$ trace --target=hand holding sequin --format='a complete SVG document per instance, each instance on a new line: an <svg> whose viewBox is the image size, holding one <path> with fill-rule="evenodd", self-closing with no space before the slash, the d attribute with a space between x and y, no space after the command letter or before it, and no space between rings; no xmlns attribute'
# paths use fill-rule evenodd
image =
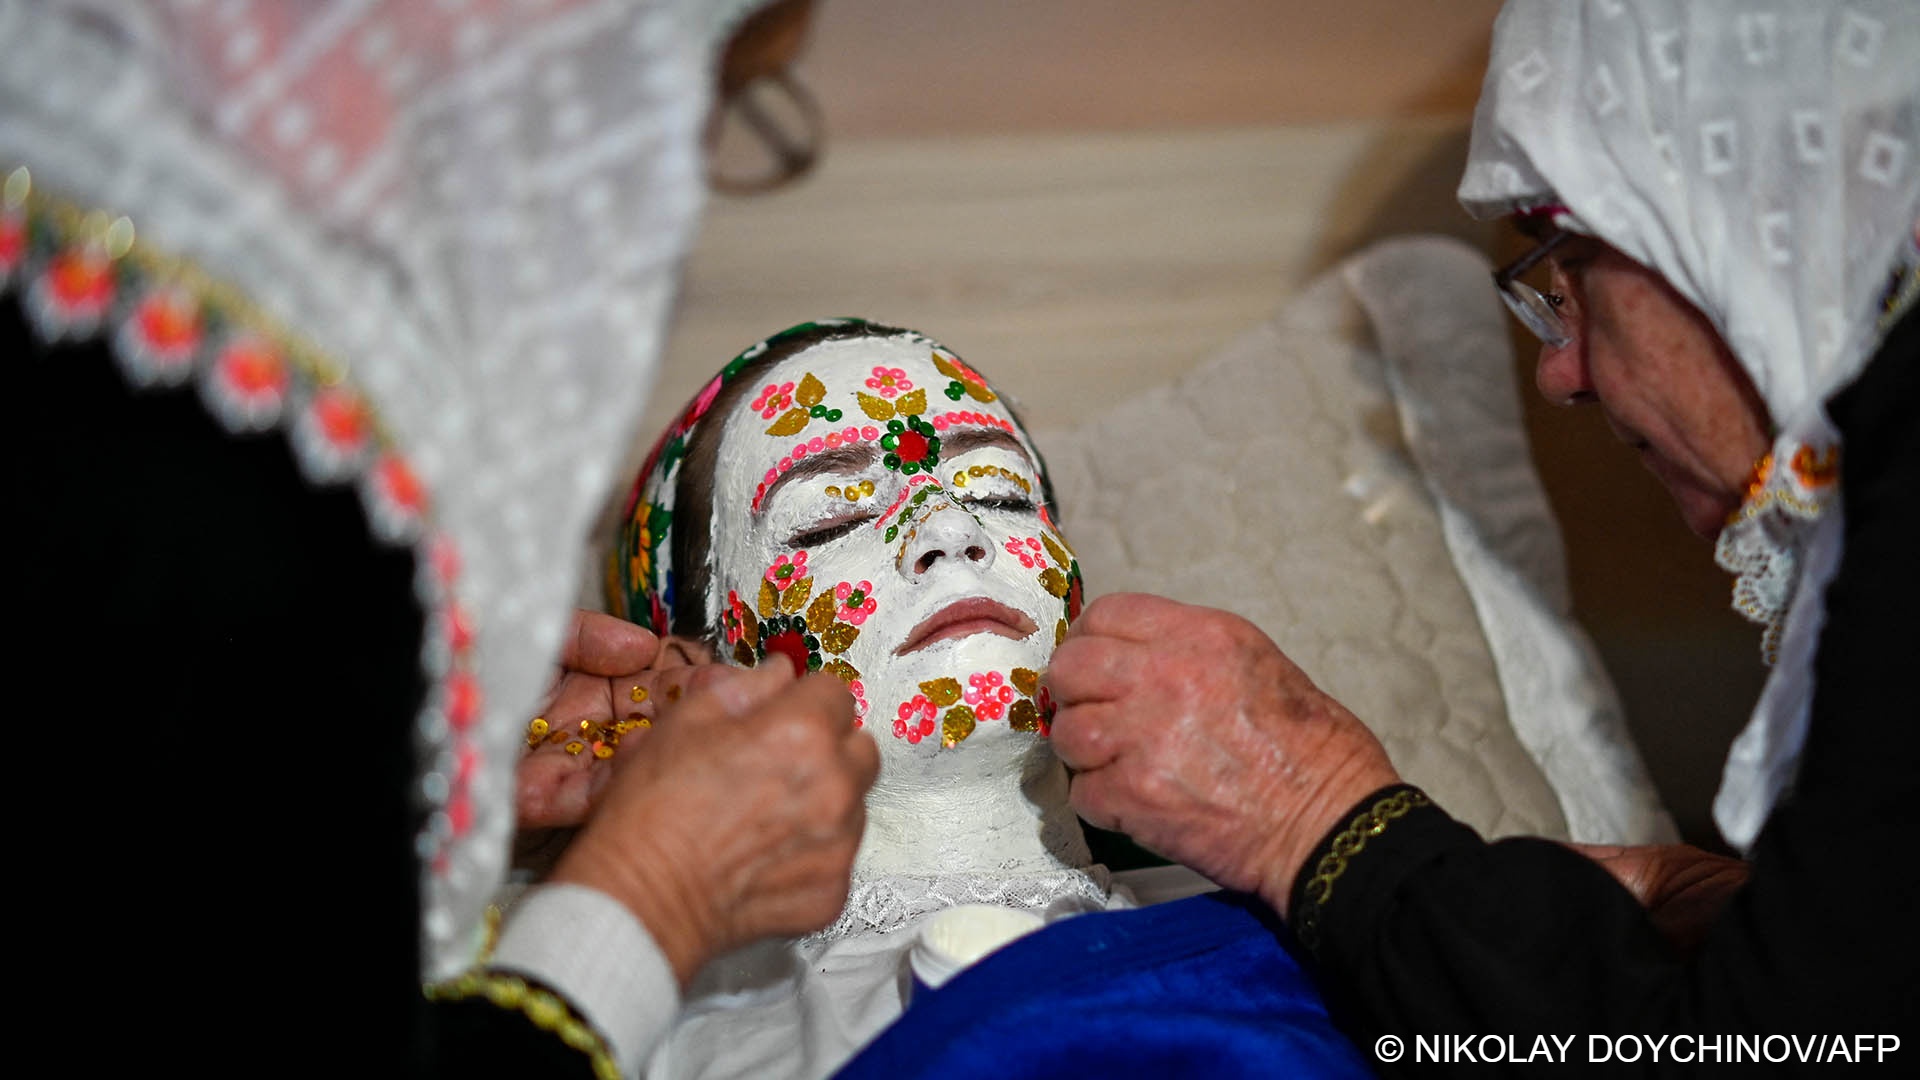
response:
<svg viewBox="0 0 1920 1080"><path fill-rule="evenodd" d="M593 779L586 768L611 736L616 739L638 714L636 691L645 694L652 681L647 669L665 656L658 639L648 630L603 613L575 610L565 635L555 678L537 716L528 727L529 753L516 772L516 815L520 829L577 825L584 819L593 791Z"/></svg>
<svg viewBox="0 0 1920 1080"><path fill-rule="evenodd" d="M1091 602L1069 631L1044 679L1058 706L1051 731L1056 754L1074 771L1070 802L1093 825L1120 830L1153 851L1186 864L1227 888L1258 892L1283 914L1293 880L1309 851L1355 802L1398 778L1377 740L1350 712L1320 690L1255 625L1229 613L1139 594L1114 594Z"/></svg>
<svg viewBox="0 0 1920 1080"><path fill-rule="evenodd" d="M646 754L621 756L601 802L551 878L598 888L629 906L655 939L683 982L710 957L763 937L797 935L829 924L845 902L851 869L865 820L864 797L879 769L874 740L853 726L853 702L839 679L816 675L796 682L790 665L771 664L752 669L707 668L667 721L649 734Z"/></svg>

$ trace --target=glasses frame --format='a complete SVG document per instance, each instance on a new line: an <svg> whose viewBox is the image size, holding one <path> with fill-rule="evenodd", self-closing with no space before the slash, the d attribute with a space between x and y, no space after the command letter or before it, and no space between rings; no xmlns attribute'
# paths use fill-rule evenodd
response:
<svg viewBox="0 0 1920 1080"><path fill-rule="evenodd" d="M1576 234L1570 230L1556 227L1552 232L1516 260L1492 274L1493 281L1503 301L1516 318L1549 348L1562 348L1572 340L1571 330L1556 310L1566 301L1559 293L1544 293L1518 278L1543 260L1555 247Z"/></svg>

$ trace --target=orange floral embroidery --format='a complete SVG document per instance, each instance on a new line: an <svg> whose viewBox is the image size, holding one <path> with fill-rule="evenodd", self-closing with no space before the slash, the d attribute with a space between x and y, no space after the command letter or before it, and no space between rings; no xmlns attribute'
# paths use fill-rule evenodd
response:
<svg viewBox="0 0 1920 1080"><path fill-rule="evenodd" d="M1802 485L1808 488L1824 487L1836 482L1839 465L1839 448L1831 445L1820 452L1811 447L1803 446L1796 451L1791 461L1791 468Z"/></svg>

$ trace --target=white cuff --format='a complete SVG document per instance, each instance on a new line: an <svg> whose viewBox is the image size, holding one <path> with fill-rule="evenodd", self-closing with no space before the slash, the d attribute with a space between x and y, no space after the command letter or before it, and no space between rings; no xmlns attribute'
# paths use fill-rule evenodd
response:
<svg viewBox="0 0 1920 1080"><path fill-rule="evenodd" d="M605 894L585 886L561 884L532 888L512 907L488 967L515 971L538 980L567 998L584 1019L605 1038L623 1075L634 1076L680 1009L680 996L676 978L661 951L637 918L625 906Z"/></svg>

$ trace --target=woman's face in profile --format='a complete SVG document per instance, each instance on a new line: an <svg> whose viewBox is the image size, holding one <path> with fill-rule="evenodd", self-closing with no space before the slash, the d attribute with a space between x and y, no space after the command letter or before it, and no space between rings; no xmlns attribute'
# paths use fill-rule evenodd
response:
<svg viewBox="0 0 1920 1080"><path fill-rule="evenodd" d="M928 756L972 740L1043 735L1051 710L1036 682L1079 600L1078 568L1043 508L1037 461L1025 434L992 390L957 358L918 336L825 341L776 364L749 387L727 417L714 478L712 544L724 655L747 666L779 656L803 671L826 671L847 680L863 725L894 753Z"/></svg>

